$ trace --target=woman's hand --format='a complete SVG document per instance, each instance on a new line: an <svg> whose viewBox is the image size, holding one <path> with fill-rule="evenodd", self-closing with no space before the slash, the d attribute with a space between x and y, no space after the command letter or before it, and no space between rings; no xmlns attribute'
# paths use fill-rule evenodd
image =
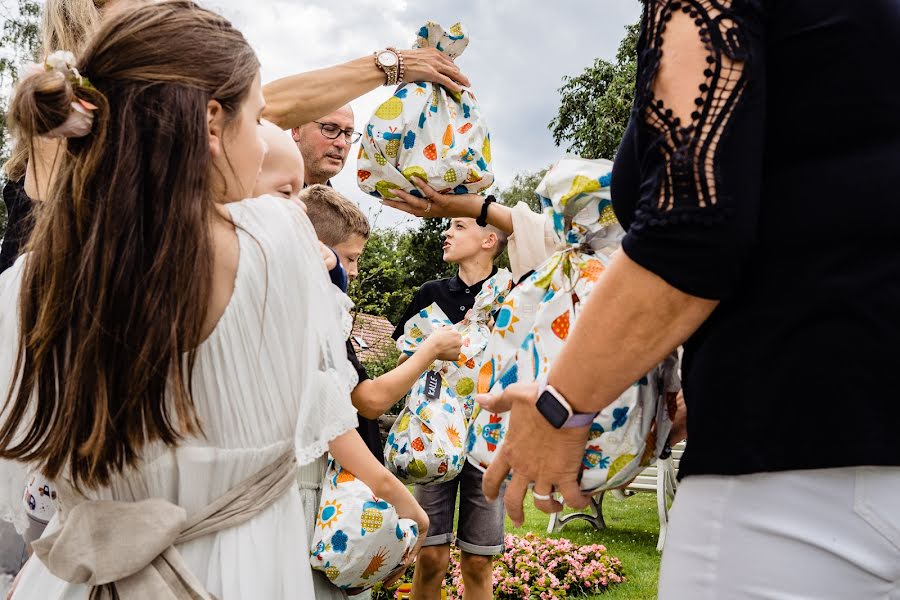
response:
<svg viewBox="0 0 900 600"><path fill-rule="evenodd" d="M461 350L463 341L460 333L451 327L444 327L432 333L422 346L438 360L453 361L459 360Z"/></svg>
<svg viewBox="0 0 900 600"><path fill-rule="evenodd" d="M459 69L452 60L443 53L431 48L400 50L405 67L404 82L432 82L440 85L454 92L460 92L462 88L470 86L470 81Z"/></svg>
<svg viewBox="0 0 900 600"><path fill-rule="evenodd" d="M676 411L673 417L673 425L668 440L669 447L673 447L682 441L687 439L687 408L685 403L683 390L678 392L676 399Z"/></svg>
<svg viewBox="0 0 900 600"><path fill-rule="evenodd" d="M515 525L520 527L524 520L523 501L530 483L534 483L534 494L549 497L545 499L535 498L534 505L543 512L554 513L562 510L563 505L552 497L554 492L562 493L566 505L576 508L585 508L591 497L582 493L578 481L585 447L590 427L556 429L536 410L538 384L512 384L499 395L480 395L475 398L485 409L496 413L510 411L509 426L501 448L483 477L483 491L488 500L496 499L503 483L512 471L512 477L506 488L503 499L508 514Z"/></svg>
<svg viewBox="0 0 900 600"><path fill-rule="evenodd" d="M392 190L399 200L382 200L383 204L387 206L417 217L442 218L468 218L477 219L481 214L482 208L485 202L485 197L478 194L443 194L439 193L418 177L413 177L412 182L421 192L425 198L419 198L399 189ZM486 216L486 222L507 234L513 234L512 210L508 207L495 202L490 204Z"/></svg>
<svg viewBox="0 0 900 600"><path fill-rule="evenodd" d="M477 218L480 214L481 207L484 201L484 197L477 194L440 194L421 179L413 177L412 182L421 191L425 198L419 198L399 189L391 191L401 200L382 200L383 205L397 209L417 217L442 218L457 218L462 217Z"/></svg>

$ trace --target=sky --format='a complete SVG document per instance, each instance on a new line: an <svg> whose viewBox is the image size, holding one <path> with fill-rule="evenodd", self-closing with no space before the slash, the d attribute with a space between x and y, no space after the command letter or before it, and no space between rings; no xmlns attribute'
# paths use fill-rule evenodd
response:
<svg viewBox="0 0 900 600"><path fill-rule="evenodd" d="M428 19L448 27L458 21L467 27L470 40L467 50L455 61L470 80L490 130L496 186L507 186L517 173L541 170L562 156L567 148L555 146L548 125L557 114L562 77L578 75L597 58L613 60L626 25L638 20L642 5L636 0L383 0L200 0L202 4L227 16L243 32L261 59L263 83L288 75L326 67L371 54L387 46L410 48L416 32ZM356 151L354 147L342 173L333 180L336 189L359 203L377 227L407 226L415 221L396 210L384 208L356 186ZM357 130L361 131L378 105L391 95L392 88L382 87L352 102Z"/></svg>
<svg viewBox="0 0 900 600"><path fill-rule="evenodd" d="M566 152L554 144L548 125L557 112L563 75L578 75L598 57L613 60L626 25L640 18L639 0L454 0L301 0L211 0L203 4L226 15L244 33L262 61L262 82L355 59L387 46L409 48L419 27L429 19L448 27L459 21L467 27L470 39L467 50L455 61L471 81L491 133L493 163L497 185L508 185L517 173L538 170L552 163ZM356 147L342 172L332 181L337 190L358 202L377 227L404 226L411 222L402 212L383 207L356 186ZM358 131L362 129L378 105L392 93L392 88L382 87L352 102Z"/></svg>

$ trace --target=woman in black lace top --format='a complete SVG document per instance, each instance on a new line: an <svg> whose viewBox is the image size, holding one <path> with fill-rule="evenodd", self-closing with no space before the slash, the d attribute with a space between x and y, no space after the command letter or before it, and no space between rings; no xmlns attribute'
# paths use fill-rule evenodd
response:
<svg viewBox="0 0 900 600"><path fill-rule="evenodd" d="M626 232L622 250L597 284L548 379L577 413L600 411L679 343L685 346L683 373L690 440L681 465L683 479L673 511L660 579L660 599L889 598L900 588L900 399L884 376L894 372L900 346L900 79L892 73L900 52L900 2L824 0L646 0L639 50L636 102L613 172L613 203ZM588 429L553 429L536 406L536 387L512 387L492 405L513 411L503 450L484 478L487 496L494 497L509 470L513 471L504 500L514 522L523 520L522 498L533 481L536 507L552 512L561 506L548 495L557 489L569 504L582 506L576 482Z"/></svg>

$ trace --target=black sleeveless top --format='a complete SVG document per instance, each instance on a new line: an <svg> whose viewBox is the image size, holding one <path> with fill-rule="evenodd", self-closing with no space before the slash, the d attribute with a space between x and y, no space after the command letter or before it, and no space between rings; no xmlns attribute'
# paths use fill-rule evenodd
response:
<svg viewBox="0 0 900 600"><path fill-rule="evenodd" d="M716 311L685 346L683 376L689 419L689 442L681 466L682 474L731 474L862 465L900 465L898 390L882 377L895 371L900 349L900 79L893 74L900 53L900 1L848 2L844 0L647 0L640 41L636 98L630 124L616 159L612 188L615 211L628 231L622 246L628 257L688 294L722 301ZM653 91L654 76L666 49L666 26L677 11L688 12L708 53L705 81L699 89L690 123L679 122Z"/></svg>
<svg viewBox="0 0 900 600"><path fill-rule="evenodd" d="M0 274L12 265L18 257L22 248L30 235L33 223L33 202L24 191L24 177L19 181L8 181L3 188L3 199L6 206L7 216L7 223L0 251Z"/></svg>

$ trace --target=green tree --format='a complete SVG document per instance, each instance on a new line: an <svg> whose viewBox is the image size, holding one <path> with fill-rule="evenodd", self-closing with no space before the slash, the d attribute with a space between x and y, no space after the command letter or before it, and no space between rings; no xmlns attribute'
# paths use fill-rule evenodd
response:
<svg viewBox="0 0 900 600"><path fill-rule="evenodd" d="M626 128L633 102L637 61L637 42L639 34L639 23L626 26L626 34L619 47L614 64L599 58L580 75L563 77L564 84L559 90L561 96L558 114L549 125L555 142L558 146L565 142L568 150L587 158L613 158Z"/></svg>
<svg viewBox="0 0 900 600"><path fill-rule="evenodd" d="M409 262L408 283L417 289L424 283L428 281L452 276L456 271L456 267L443 262L443 233L449 226L449 220L432 218L422 220L419 228L410 235L406 245L403 249L403 258Z"/></svg>
<svg viewBox="0 0 900 600"><path fill-rule="evenodd" d="M538 185L545 175L548 169L545 168L538 171L529 173L520 173L516 175L511 183L508 187L500 189L497 194L500 203L507 206L512 207L520 202L524 202L535 212L540 213L542 209L540 201L535 191Z"/></svg>
<svg viewBox="0 0 900 600"><path fill-rule="evenodd" d="M0 93L0 166L4 165L9 157L10 147L6 116L8 105L9 92L18 75L18 65L22 60L35 60L40 42L40 29L39 25L41 6L38 2L31 0L16 0L15 9L9 0L0 0L0 16L3 20L2 33L0 37ZM6 230L7 216L4 203L0 203L0 240ZM4 172L0 169L0 184L5 182Z"/></svg>
<svg viewBox="0 0 900 600"><path fill-rule="evenodd" d="M349 294L359 311L386 317L393 322L400 316L414 293L408 284L408 278L400 250L406 246L410 232L400 232L392 230L373 230L359 262L359 275L350 287Z"/></svg>

